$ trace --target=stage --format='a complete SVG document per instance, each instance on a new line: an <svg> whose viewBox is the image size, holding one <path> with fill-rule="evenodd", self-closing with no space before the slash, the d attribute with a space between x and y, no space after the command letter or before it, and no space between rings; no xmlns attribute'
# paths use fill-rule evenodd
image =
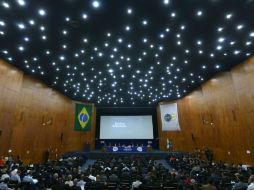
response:
<svg viewBox="0 0 254 190"><path fill-rule="evenodd" d="M105 152L101 150L95 150L93 151L88 152L80 151L67 152L62 156L65 157L83 157L87 159L95 159L100 158L106 156L106 157L111 156L127 156L125 155L139 156L152 157L156 159L165 159L169 154L169 152L162 151L158 150L155 150L147 152Z"/></svg>

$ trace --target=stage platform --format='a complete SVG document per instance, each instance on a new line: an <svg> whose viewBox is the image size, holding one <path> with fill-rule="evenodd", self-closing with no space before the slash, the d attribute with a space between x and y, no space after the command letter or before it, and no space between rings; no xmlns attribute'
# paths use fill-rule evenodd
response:
<svg viewBox="0 0 254 190"><path fill-rule="evenodd" d="M162 159L166 158L169 154L169 152L168 152L157 150L146 152L103 152L100 150L97 150L89 152L76 151L70 152L66 152L63 157L83 157L87 159L95 159L100 158L106 156L106 157L111 156L115 156L113 155L120 156L132 155L135 156L141 156L152 157L156 159Z"/></svg>

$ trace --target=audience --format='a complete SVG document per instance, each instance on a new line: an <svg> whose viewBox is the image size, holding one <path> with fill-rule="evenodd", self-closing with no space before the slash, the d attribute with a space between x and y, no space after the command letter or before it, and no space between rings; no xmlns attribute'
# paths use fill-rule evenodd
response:
<svg viewBox="0 0 254 190"><path fill-rule="evenodd" d="M12 161L10 166L10 162L6 162L2 159L0 170L0 190L9 190L13 189L30 190L44 189L45 190L63 190L67 189L76 190L103 189L164 189L168 188L182 190L240 190L238 189L254 190L254 174L252 169L247 167L226 164L221 162L207 161L200 160L199 156L186 153L170 153L166 160L172 169L167 168L154 158L150 156L136 156L132 155L120 156L110 156L104 157L94 160L94 163L86 168L82 167L85 163L85 159L81 157L69 157L60 159L56 161L47 162L43 164L30 165L24 166L21 161L17 162Z"/></svg>
<svg viewBox="0 0 254 190"><path fill-rule="evenodd" d="M237 178L238 182L233 186L233 190L246 190L248 186L248 184L244 182L244 177L240 175L238 175Z"/></svg>
<svg viewBox="0 0 254 190"><path fill-rule="evenodd" d="M249 184L247 190L254 190L254 175L251 175L249 178L248 182Z"/></svg>

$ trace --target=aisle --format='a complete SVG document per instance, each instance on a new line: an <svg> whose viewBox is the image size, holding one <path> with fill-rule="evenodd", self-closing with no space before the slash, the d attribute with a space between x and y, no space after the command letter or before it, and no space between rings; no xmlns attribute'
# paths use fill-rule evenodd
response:
<svg viewBox="0 0 254 190"><path fill-rule="evenodd" d="M83 171L87 169L90 165L93 165L96 160L89 159L85 161L87 162L83 165L82 166L81 170Z"/></svg>
<svg viewBox="0 0 254 190"><path fill-rule="evenodd" d="M165 159L161 159L163 160L157 160L156 162L157 164L161 164L167 169L170 171L174 170L173 169L167 162Z"/></svg>

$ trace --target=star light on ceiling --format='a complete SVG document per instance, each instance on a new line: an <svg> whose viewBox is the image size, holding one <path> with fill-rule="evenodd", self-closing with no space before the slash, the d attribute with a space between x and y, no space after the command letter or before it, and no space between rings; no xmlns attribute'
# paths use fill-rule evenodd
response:
<svg viewBox="0 0 254 190"><path fill-rule="evenodd" d="M11 1L3 0L0 4L0 56L7 61L25 71L42 79L49 85L75 100L93 102L98 106L155 106L159 101L179 99L183 97L218 72L227 70L254 54L254 30L252 22L254 2L250 2L245 7L245 1L215 1L209 0L201 4L188 0L152 0L144 4L143 1L95 0L84 1L80 0L68 1L57 0L53 2L49 0L39 0L32 2L25 0L15 0Z"/></svg>

